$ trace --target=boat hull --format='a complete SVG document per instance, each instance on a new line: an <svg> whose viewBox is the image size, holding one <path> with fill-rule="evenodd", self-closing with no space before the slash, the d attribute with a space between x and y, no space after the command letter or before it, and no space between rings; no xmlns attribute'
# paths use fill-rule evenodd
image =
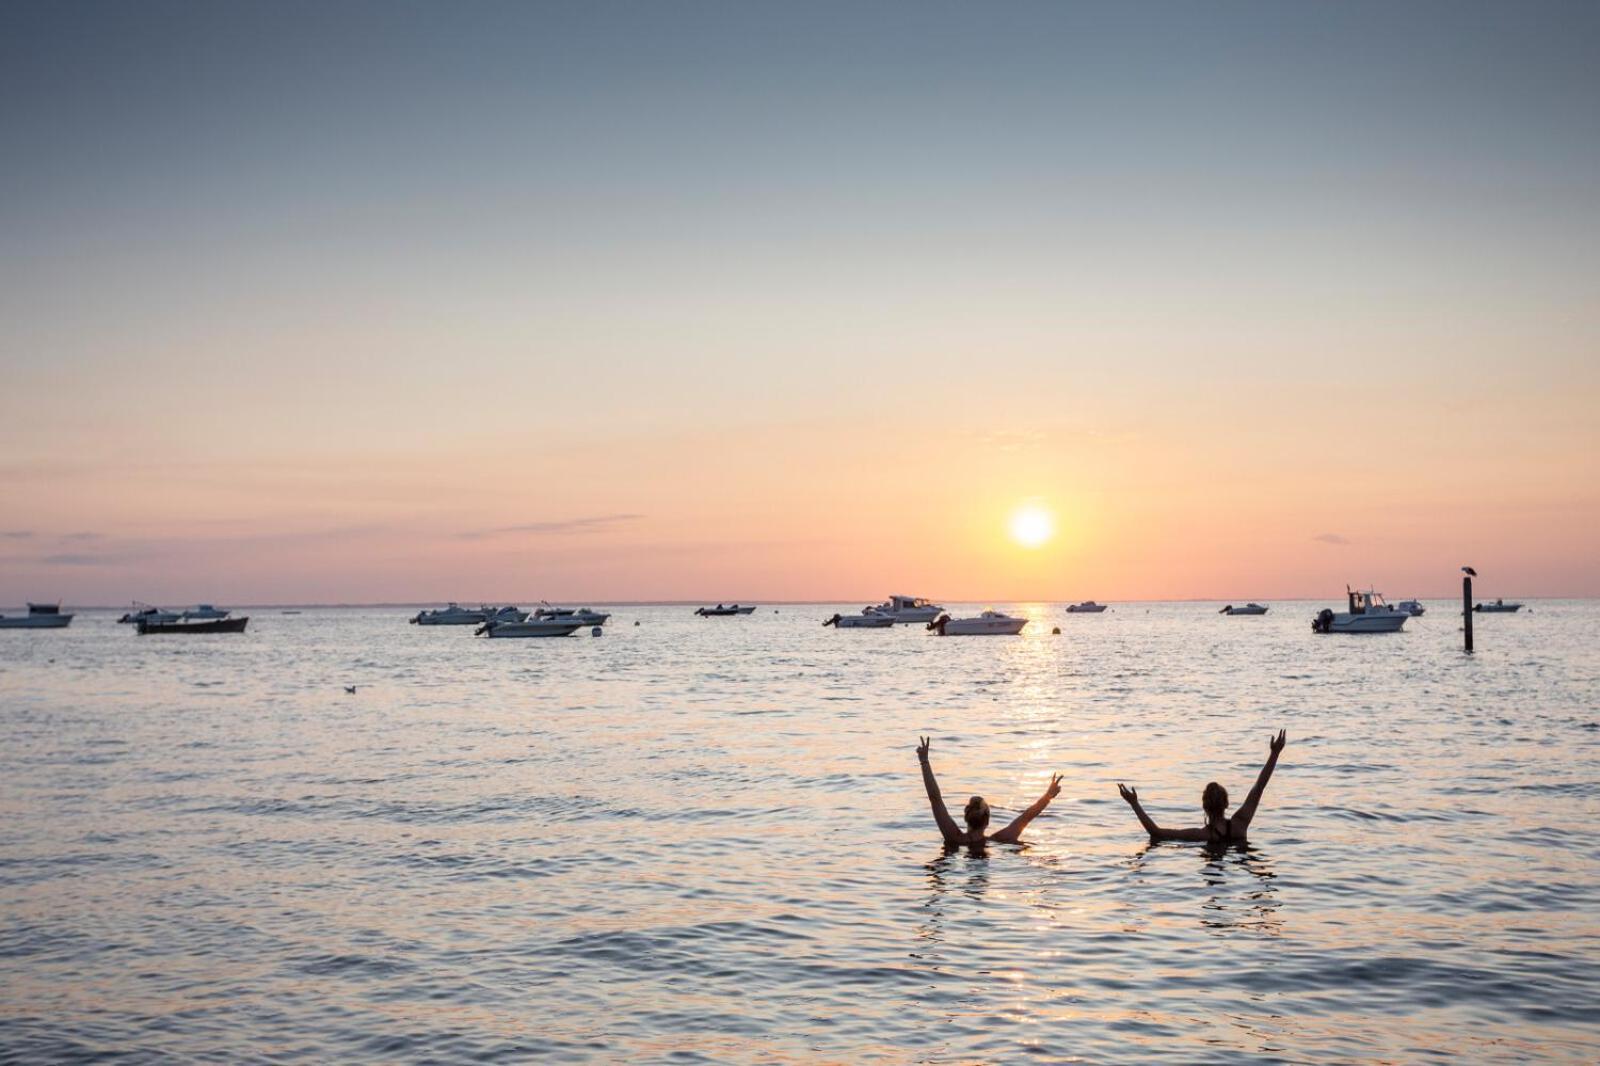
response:
<svg viewBox="0 0 1600 1066"><path fill-rule="evenodd" d="M1493 604L1476 604L1472 610L1476 613L1515 613L1524 605L1520 604L1491 605Z"/></svg>
<svg viewBox="0 0 1600 1066"><path fill-rule="evenodd" d="M167 623L143 621L137 622L137 632L141 635L193 635L235 633L244 633L249 620L248 616L207 621Z"/></svg>
<svg viewBox="0 0 1600 1066"><path fill-rule="evenodd" d="M50 629L67 628L75 615L68 613L66 614L40 614L8 617L0 615L0 629Z"/></svg>
<svg viewBox="0 0 1600 1066"><path fill-rule="evenodd" d="M1230 616L1257 616L1264 615L1268 612L1268 607L1257 605L1252 606L1238 607L1230 607L1221 612Z"/></svg>
<svg viewBox="0 0 1600 1066"><path fill-rule="evenodd" d="M1107 609L1107 605L1089 605L1079 604L1066 607L1066 613L1102 613Z"/></svg>

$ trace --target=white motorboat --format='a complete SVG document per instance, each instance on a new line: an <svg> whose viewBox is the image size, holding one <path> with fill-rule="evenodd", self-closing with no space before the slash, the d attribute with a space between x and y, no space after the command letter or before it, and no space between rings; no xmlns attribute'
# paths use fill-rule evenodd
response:
<svg viewBox="0 0 1600 1066"><path fill-rule="evenodd" d="M133 605L135 609L126 613L118 619L118 623L135 624L142 622L153 624L168 624L180 621L182 617L180 612L169 611L153 606L134 601Z"/></svg>
<svg viewBox="0 0 1600 1066"><path fill-rule="evenodd" d="M0 615L0 629L37 629L64 628L71 624L74 614L61 612L59 604L37 604L29 602L27 606L28 614L11 616Z"/></svg>
<svg viewBox="0 0 1600 1066"><path fill-rule="evenodd" d="M568 620L530 618L521 621L493 620L486 622L475 631L475 635L504 638L567 637L584 627L584 623Z"/></svg>
<svg viewBox="0 0 1600 1066"><path fill-rule="evenodd" d="M609 613L595 611L587 607L573 608L555 607L543 602L541 606L532 613L532 618L576 622L582 625L603 625L610 617Z"/></svg>
<svg viewBox="0 0 1600 1066"><path fill-rule="evenodd" d="M492 611L486 607L471 609L463 608L451 601L445 608L421 611L410 619L411 624L426 625L481 625L489 619Z"/></svg>
<svg viewBox="0 0 1600 1066"><path fill-rule="evenodd" d="M991 610L985 610L978 616L973 618L955 619L944 613L926 625L928 629L936 632L941 636L964 635L1016 635L1026 626L1028 619L1010 616Z"/></svg>
<svg viewBox="0 0 1600 1066"><path fill-rule="evenodd" d="M1266 606L1251 602L1243 606L1227 605L1219 613L1232 616L1253 616L1266 614L1268 610Z"/></svg>
<svg viewBox="0 0 1600 1066"><path fill-rule="evenodd" d="M1408 599L1400 601L1395 605L1398 610L1402 610L1414 617L1422 616L1426 610L1425 606L1417 599Z"/></svg>
<svg viewBox="0 0 1600 1066"><path fill-rule="evenodd" d="M1474 605L1473 611L1479 613L1513 613L1521 609L1523 604L1517 602L1506 603L1498 598L1494 603L1481 602Z"/></svg>
<svg viewBox="0 0 1600 1066"><path fill-rule="evenodd" d="M871 609L878 613L888 615L898 624L930 623L944 613L944 608L924 598L900 595L892 595L883 603Z"/></svg>
<svg viewBox="0 0 1600 1066"><path fill-rule="evenodd" d="M227 618L231 612L227 610L221 610L210 604L199 604L195 608L183 611L180 616L181 620L215 620Z"/></svg>
<svg viewBox="0 0 1600 1066"><path fill-rule="evenodd" d="M1347 587L1348 611L1336 612L1324 608L1312 621L1313 631L1321 633L1375 633L1399 631L1411 614L1385 602L1382 596L1373 590L1352 590Z"/></svg>
<svg viewBox="0 0 1600 1066"><path fill-rule="evenodd" d="M837 628L890 628L896 624L896 618L873 607L866 607L860 614L847 616L837 613L822 623L825 626L833 626Z"/></svg>
<svg viewBox="0 0 1600 1066"><path fill-rule="evenodd" d="M725 605L720 603L713 607L700 607L694 613L699 616L706 617L717 617L754 614L756 606L746 606L737 604Z"/></svg>
<svg viewBox="0 0 1600 1066"><path fill-rule="evenodd" d="M1067 613L1099 613L1103 612L1107 609L1106 605L1099 604L1092 600L1088 600L1077 604L1071 605L1066 608Z"/></svg>

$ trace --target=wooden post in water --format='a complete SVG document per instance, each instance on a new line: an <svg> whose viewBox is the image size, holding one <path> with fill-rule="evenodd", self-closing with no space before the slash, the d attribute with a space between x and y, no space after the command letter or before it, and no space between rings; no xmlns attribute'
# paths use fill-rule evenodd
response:
<svg viewBox="0 0 1600 1066"><path fill-rule="evenodd" d="M1472 577L1464 574L1463 581L1463 618L1464 648L1467 653L1472 653L1474 649L1472 599Z"/></svg>

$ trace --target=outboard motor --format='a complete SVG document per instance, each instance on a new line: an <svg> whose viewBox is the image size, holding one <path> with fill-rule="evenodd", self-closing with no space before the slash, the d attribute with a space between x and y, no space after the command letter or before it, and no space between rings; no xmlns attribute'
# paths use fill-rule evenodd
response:
<svg viewBox="0 0 1600 1066"><path fill-rule="evenodd" d="M1323 608L1313 620L1312 625L1313 632L1324 633L1329 633L1334 619L1334 613L1329 609Z"/></svg>
<svg viewBox="0 0 1600 1066"><path fill-rule="evenodd" d="M841 619L841 614L835 613L832 617L826 620L822 624L824 627L837 624Z"/></svg>
<svg viewBox="0 0 1600 1066"><path fill-rule="evenodd" d="M944 634L945 627L949 620L949 614L942 613L933 620L926 624L927 631L937 631L942 637Z"/></svg>

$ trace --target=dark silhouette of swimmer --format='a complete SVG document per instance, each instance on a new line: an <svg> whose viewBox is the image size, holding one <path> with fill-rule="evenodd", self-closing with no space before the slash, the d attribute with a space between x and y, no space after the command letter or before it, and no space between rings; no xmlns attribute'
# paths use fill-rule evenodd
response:
<svg viewBox="0 0 1600 1066"><path fill-rule="evenodd" d="M923 779L933 814L946 844L952 847L964 845L982 847L985 842L1016 844L1026 826L1043 811L1059 792L1061 775L1055 773L1045 792L1037 801L999 832L991 835L985 834L990 818L990 807L981 796L973 796L964 807L965 832L959 827L947 811L929 760L930 739L922 736L917 749Z"/></svg>
<svg viewBox="0 0 1600 1066"><path fill-rule="evenodd" d="M1201 803L1207 819L1205 827L1189 829L1164 829L1157 825L1142 808L1135 790L1119 783L1119 793L1132 809L1152 841L1179 841L1204 843L1214 848L1247 843L1247 831L1281 752L1286 743L1286 732L1282 730L1269 743L1270 753L1245 801L1231 817L1227 816L1228 794L1223 786L1214 781L1205 785Z"/></svg>

